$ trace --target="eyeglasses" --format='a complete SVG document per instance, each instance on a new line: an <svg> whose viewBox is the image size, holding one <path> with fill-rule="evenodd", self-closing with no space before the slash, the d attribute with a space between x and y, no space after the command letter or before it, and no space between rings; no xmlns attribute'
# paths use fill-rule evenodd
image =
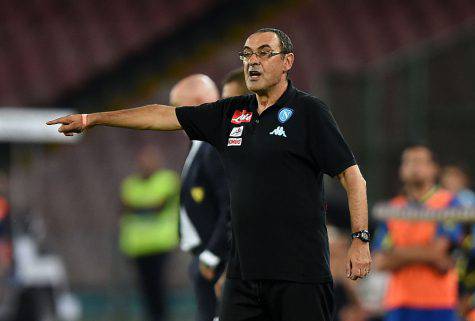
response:
<svg viewBox="0 0 475 321"><path fill-rule="evenodd" d="M265 49L260 49L255 52L251 50L245 50L241 52L239 52L239 59L246 62L249 61L251 57L255 54L257 58L262 59L268 59L274 56L281 54L285 54L288 52L275 52L271 50Z"/></svg>

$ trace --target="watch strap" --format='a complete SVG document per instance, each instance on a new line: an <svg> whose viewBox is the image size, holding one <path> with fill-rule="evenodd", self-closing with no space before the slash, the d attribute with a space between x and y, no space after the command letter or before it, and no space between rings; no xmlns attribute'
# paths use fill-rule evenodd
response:
<svg viewBox="0 0 475 321"><path fill-rule="evenodd" d="M367 230L362 230L355 232L351 234L351 239L353 239L357 238L364 242L369 242L371 239L371 235L369 231ZM363 238L362 236L363 232L365 234L367 234L368 238Z"/></svg>

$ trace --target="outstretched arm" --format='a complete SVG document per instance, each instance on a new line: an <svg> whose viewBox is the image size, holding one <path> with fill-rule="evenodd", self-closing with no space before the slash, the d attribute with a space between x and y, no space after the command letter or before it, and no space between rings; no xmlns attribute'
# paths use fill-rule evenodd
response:
<svg viewBox="0 0 475 321"><path fill-rule="evenodd" d="M160 130L165 131L182 129L175 113L175 107L154 104L136 108L88 114L86 115L76 114L63 117L47 122L47 125L62 124L58 130L66 136L71 136L75 133L81 133L86 129L98 125L144 130Z"/></svg>

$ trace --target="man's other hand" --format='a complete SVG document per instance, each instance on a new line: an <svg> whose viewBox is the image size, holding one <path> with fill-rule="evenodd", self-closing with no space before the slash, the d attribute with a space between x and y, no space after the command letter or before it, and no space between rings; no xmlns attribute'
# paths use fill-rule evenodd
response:
<svg viewBox="0 0 475 321"><path fill-rule="evenodd" d="M365 243L358 239L353 239L350 247L348 251L346 267L346 271L347 277L353 280L357 280L358 278L362 278L368 275L370 271L371 265L371 257L369 247L369 243Z"/></svg>
<svg viewBox="0 0 475 321"><path fill-rule="evenodd" d="M215 294L218 299L221 299L222 295L222 292L223 288L226 278L226 272L223 272L219 279L218 280L215 284L214 288Z"/></svg>
<svg viewBox="0 0 475 321"><path fill-rule="evenodd" d="M215 276L215 270L202 262L199 263L199 268L200 272L205 279L209 281L211 281Z"/></svg>

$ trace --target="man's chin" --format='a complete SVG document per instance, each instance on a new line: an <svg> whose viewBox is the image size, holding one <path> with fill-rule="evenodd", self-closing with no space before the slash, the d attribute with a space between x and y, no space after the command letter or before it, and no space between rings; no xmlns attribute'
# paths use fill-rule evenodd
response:
<svg viewBox="0 0 475 321"><path fill-rule="evenodd" d="M249 82L248 87L248 88L250 91L258 94L266 91L266 87L259 81L257 82Z"/></svg>

